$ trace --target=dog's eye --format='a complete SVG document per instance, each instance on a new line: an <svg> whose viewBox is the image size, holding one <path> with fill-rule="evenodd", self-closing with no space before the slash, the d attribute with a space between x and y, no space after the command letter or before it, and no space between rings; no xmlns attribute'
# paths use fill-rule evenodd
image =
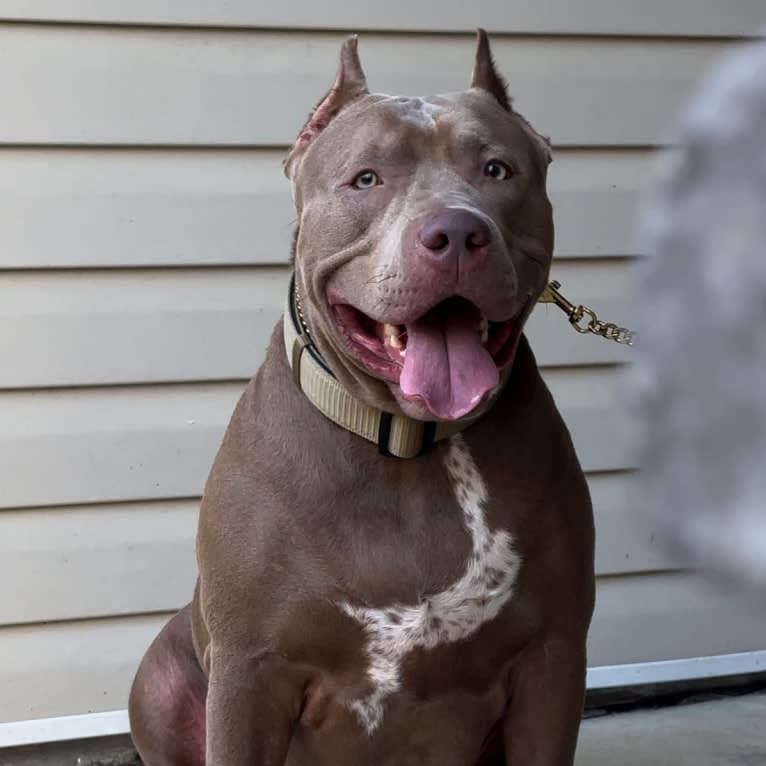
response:
<svg viewBox="0 0 766 766"><path fill-rule="evenodd" d="M499 160L491 160L486 163L484 170L485 175L496 180L506 180L510 178L512 174L511 169L503 162Z"/></svg>
<svg viewBox="0 0 766 766"><path fill-rule="evenodd" d="M364 190L369 189L381 184L380 177L373 170L366 170L359 173L354 179L352 183L352 186L357 189Z"/></svg>

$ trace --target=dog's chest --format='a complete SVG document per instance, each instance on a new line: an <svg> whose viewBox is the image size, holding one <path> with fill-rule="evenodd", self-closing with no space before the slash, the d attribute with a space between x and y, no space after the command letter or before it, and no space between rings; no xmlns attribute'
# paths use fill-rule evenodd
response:
<svg viewBox="0 0 766 766"><path fill-rule="evenodd" d="M454 496L462 512L464 524L470 536L471 548L461 573L446 589L426 595L416 604L391 604L383 608L362 607L349 603L342 604L344 611L363 626L368 664L367 673L372 691L364 697L350 705L364 727L371 733L378 727L384 715L386 698L401 689L401 665L406 656L415 649L432 649L440 645L454 643L471 637L485 624L495 619L511 598L521 562L510 533L506 530L490 531L485 517L488 489L463 439L459 435L451 439L446 458L446 467Z"/></svg>

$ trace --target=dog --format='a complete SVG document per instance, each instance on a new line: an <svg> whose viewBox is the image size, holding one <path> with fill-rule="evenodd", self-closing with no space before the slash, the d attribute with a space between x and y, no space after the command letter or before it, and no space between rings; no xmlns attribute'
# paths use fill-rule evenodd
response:
<svg viewBox="0 0 766 766"><path fill-rule="evenodd" d="M144 656L130 693L131 734L145 766L572 766L584 700L587 633L594 605L593 518L588 488L569 436L523 334L524 323L547 283L553 248L552 210L545 187L551 146L513 107L492 57L486 33L480 29L470 89L425 99L369 93L353 36L342 47L337 79L308 119L284 163L298 217L293 281L264 362L237 405L204 490L197 537L199 575L192 602L170 620Z"/></svg>

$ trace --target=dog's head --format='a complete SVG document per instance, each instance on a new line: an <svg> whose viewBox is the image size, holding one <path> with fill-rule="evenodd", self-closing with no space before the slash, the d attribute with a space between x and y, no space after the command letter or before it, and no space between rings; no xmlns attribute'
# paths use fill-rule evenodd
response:
<svg viewBox="0 0 766 766"><path fill-rule="evenodd" d="M552 211L545 188L550 146L511 106L503 79L497 74L485 32L480 31L470 89L422 99L369 93L358 56L356 37L344 42L336 82L313 112L285 161L285 171L292 184L299 226L296 244L296 283L312 338L338 379L357 397L378 408L428 420L452 420L481 413L490 396L507 377L526 318L546 283L553 249Z"/></svg>

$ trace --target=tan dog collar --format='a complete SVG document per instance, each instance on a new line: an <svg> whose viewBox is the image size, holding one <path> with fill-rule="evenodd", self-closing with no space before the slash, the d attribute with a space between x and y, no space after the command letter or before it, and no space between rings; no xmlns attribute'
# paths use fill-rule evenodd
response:
<svg viewBox="0 0 766 766"><path fill-rule="evenodd" d="M286 354L295 382L314 406L324 415L339 426L377 445L382 455L403 458L411 458L425 454L435 442L448 438L469 426L476 419L467 419L446 423L419 421L400 414L387 413L368 405L353 397L340 383L326 364L312 341L296 307L294 277L290 283L283 323Z"/></svg>

